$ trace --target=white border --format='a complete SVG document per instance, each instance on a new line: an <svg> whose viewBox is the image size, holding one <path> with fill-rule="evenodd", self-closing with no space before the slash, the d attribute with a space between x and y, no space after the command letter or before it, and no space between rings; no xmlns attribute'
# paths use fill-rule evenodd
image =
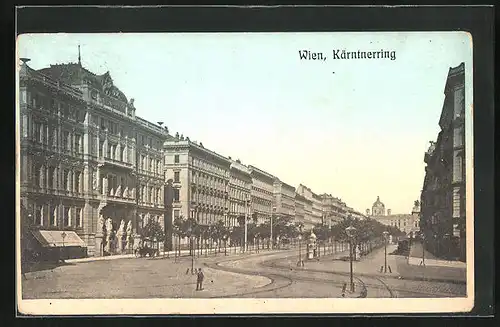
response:
<svg viewBox="0 0 500 327"><path fill-rule="evenodd" d="M474 305L474 192L473 141L473 72L471 64L465 64L465 106L466 184L467 292L467 297L457 298L403 298L325 299L321 298L267 299L137 299L130 300L122 299L103 300L89 299L69 299L27 300L21 299L22 293L21 287L20 236L20 171L16 169L16 294L16 301L19 312L26 315L144 315L161 314L259 314L282 313L294 314L321 313L348 313L365 314L376 313L387 314L410 313L435 313L466 312L471 310ZM16 167L20 167L19 93L19 65L16 65ZM19 55L16 51L16 64L19 63ZM467 34L472 42L472 36L466 32L456 32ZM473 62L471 47L471 63Z"/></svg>

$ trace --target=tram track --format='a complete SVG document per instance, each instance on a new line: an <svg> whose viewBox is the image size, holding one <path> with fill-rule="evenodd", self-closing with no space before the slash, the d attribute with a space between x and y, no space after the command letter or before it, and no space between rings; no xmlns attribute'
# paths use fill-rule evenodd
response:
<svg viewBox="0 0 500 327"><path fill-rule="evenodd" d="M284 274L279 274L262 271L253 271L245 269L230 267L223 265L226 262L232 262L243 261L249 259L248 257L242 258L225 260L214 263L204 263L207 267L224 271L229 272L247 275L266 277L271 281L267 284L259 287L252 291L220 296L214 296L214 298L228 298L238 296L244 296L280 290L291 286L295 281L302 281L334 285L343 286L345 282L339 282L321 278L315 278L300 276L295 276L291 277ZM358 283L362 287L361 296L359 297L366 297L366 286L363 280L357 277L354 277ZM260 266L266 268L273 268L273 263L275 260L267 260L257 264ZM269 256L282 253L274 253L264 254L261 256ZM275 269L284 270L280 267L274 267ZM279 260L284 258L282 257L276 259Z"/></svg>
<svg viewBox="0 0 500 327"><path fill-rule="evenodd" d="M319 283L339 286L339 290L346 282L336 280L329 278L321 278L296 275L290 277L290 273L304 272L320 273L332 276L334 275L339 276L348 277L350 273L312 269L302 269L280 264L280 261L295 255L286 255L275 258L271 258L255 263L255 270L249 267L241 268L227 266L226 263L244 261L253 258L248 256L224 260L214 263L205 263L207 267L232 273L254 276L259 276L268 278L270 282L264 285L247 292L242 292L235 294L220 296L215 296L221 298L239 297L276 291L289 287L293 287L294 282L306 282ZM387 284L385 279L375 275L367 274L357 274L353 276L358 285L366 290L361 292L361 297L368 297L371 290L379 289L386 293L385 297L396 298L399 293L410 294L420 297L436 296L436 292L428 292L420 290L414 290L394 287ZM295 252L294 250L286 250L288 251L259 254L260 258ZM438 296L454 295L443 293ZM274 271L265 271L270 268Z"/></svg>

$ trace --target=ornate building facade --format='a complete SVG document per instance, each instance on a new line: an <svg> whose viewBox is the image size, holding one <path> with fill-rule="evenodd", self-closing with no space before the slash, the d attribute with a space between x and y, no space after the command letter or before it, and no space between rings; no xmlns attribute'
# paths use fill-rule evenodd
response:
<svg viewBox="0 0 500 327"><path fill-rule="evenodd" d="M385 205L377 195L377 200L373 203L372 210L372 215L369 217L387 226L392 226L397 228L404 233L409 236L415 236L419 233L420 229L420 204L418 200L414 202L414 205L410 214L392 214L391 209L387 209L387 214L385 209ZM367 216L369 213L369 209L367 209Z"/></svg>
<svg viewBox="0 0 500 327"><path fill-rule="evenodd" d="M239 219L250 216L250 211L249 202L251 199L252 179L250 170L238 160L231 162L230 171L230 179L229 184L230 188L229 195L230 202L229 213L229 220L226 224L226 226L230 227L239 226L238 219Z"/></svg>
<svg viewBox="0 0 500 327"><path fill-rule="evenodd" d="M141 216L160 220L163 215L162 177L161 145L169 136L167 131L136 116L133 98L129 100L114 84L109 72L99 76L84 68L81 62L57 65L38 70L31 69L24 60L19 72L20 140L21 205L32 218L32 227L38 240L42 243L47 235L55 239L62 239L63 246L69 246L69 242L64 245L64 237L70 235L81 240L81 246L86 247L88 255L114 254L124 252L132 243L132 237L141 231ZM144 199L139 196L138 186L145 186ZM148 144L138 146L137 141L146 137ZM147 158L142 167L137 160L143 155Z"/></svg>
<svg viewBox="0 0 500 327"><path fill-rule="evenodd" d="M282 215L293 217L295 216L295 188L287 183L283 182L276 178L274 182L274 200L277 214Z"/></svg>
<svg viewBox="0 0 500 327"><path fill-rule="evenodd" d="M311 202L311 207L309 216L313 224L318 224L322 223L324 218L323 211L323 207L322 198L316 194L309 188L304 185L300 184L297 188L296 192L304 197ZM306 214L308 211L308 207L306 204Z"/></svg>
<svg viewBox="0 0 500 327"><path fill-rule="evenodd" d="M329 194L324 193L320 195L322 203L323 209L323 224L331 226L346 218L347 216L347 207L345 203L340 199Z"/></svg>
<svg viewBox="0 0 500 327"><path fill-rule="evenodd" d="M466 194L465 187L465 93L464 62L456 67L450 68L444 90L445 98L439 122L441 130L438 134L436 142L432 142L424 157L426 165L426 170L421 196L421 228L424 235L427 249L436 255L459 259L465 261L466 244L465 205Z"/></svg>
<svg viewBox="0 0 500 327"><path fill-rule="evenodd" d="M205 148L202 143L196 143L176 134L176 137L164 143L165 168L165 179L173 181L173 220L180 217L186 218L190 217L196 219L199 225L211 225L216 223L220 220L227 223L230 203L229 195L230 187L230 176L231 160Z"/></svg>
<svg viewBox="0 0 500 327"><path fill-rule="evenodd" d="M302 224L304 230L310 230L316 225L313 221L311 216L312 208L312 202L296 192L295 197L295 221Z"/></svg>
<svg viewBox="0 0 500 327"><path fill-rule="evenodd" d="M253 166L249 165L248 168L250 171L252 178L251 205L252 219L258 224L264 223L269 220L269 222L275 209L274 196L274 183L275 177L268 173Z"/></svg>
<svg viewBox="0 0 500 327"><path fill-rule="evenodd" d="M381 202L379 196L377 196L377 198L375 202L373 203L372 208L372 215L375 216L385 216L386 214L385 207L384 203Z"/></svg>

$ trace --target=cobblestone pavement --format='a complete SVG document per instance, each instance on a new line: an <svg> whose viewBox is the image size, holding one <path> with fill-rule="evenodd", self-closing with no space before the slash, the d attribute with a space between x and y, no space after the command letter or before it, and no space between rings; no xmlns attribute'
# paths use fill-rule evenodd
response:
<svg viewBox="0 0 500 327"><path fill-rule="evenodd" d="M166 259L155 259L141 258L108 260L64 265L50 270L40 271L27 274L27 280L22 280L22 291L24 299L81 298L200 298L215 297L227 294L239 293L263 286L271 282L268 278L261 276L242 275L213 269L205 267L205 263L221 260L225 256L197 258L195 262L195 268L202 268L205 276L203 291L196 291L196 275L186 274L186 270L191 267L191 257L183 257L174 262L174 258Z"/></svg>

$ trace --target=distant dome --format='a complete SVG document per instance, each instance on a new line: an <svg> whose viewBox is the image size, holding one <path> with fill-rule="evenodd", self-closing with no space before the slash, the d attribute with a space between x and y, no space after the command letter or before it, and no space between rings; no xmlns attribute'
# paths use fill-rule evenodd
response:
<svg viewBox="0 0 500 327"><path fill-rule="evenodd" d="M372 207L372 215L375 216L385 216L386 212L385 211L385 207L384 203L381 202L379 196L377 196L377 198Z"/></svg>
<svg viewBox="0 0 500 327"><path fill-rule="evenodd" d="M381 202L379 196L377 196L377 198L375 202L374 201L373 206L385 206L384 203Z"/></svg>

